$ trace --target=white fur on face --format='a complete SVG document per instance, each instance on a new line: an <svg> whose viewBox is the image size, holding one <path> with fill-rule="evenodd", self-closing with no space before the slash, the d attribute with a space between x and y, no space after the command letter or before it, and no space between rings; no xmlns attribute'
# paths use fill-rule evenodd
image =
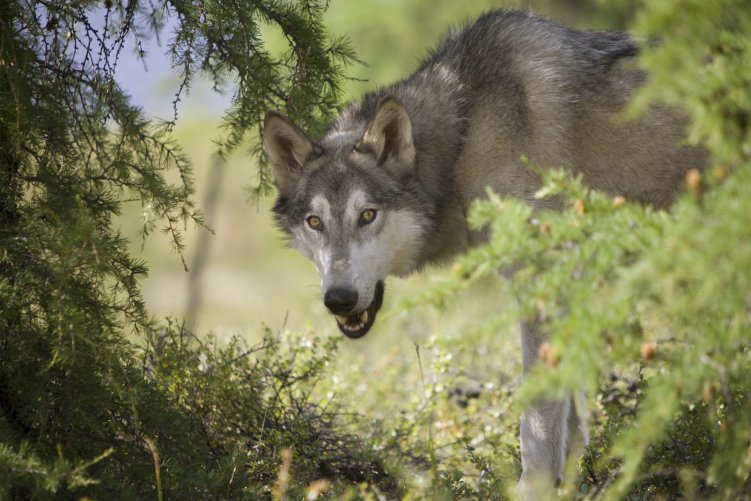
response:
<svg viewBox="0 0 751 501"><path fill-rule="evenodd" d="M390 275L404 276L413 271L422 233L417 214L407 209L390 210L371 203L366 193L356 189L348 197L343 221L332 222L331 204L322 194L316 195L311 202L311 214L320 217L323 224L323 233L309 229L306 222L295 232L295 246L314 262L322 278L323 293L331 287L355 288L359 299L354 311L361 311L368 307L373 299L376 284ZM361 226L359 222L362 212L367 209L377 210L377 217L372 223ZM334 255L334 249L345 250L347 255ZM340 242L348 236L352 236L349 242ZM340 228L336 235L331 228Z"/></svg>
<svg viewBox="0 0 751 501"><path fill-rule="evenodd" d="M313 260L319 272L322 276L326 274L331 263L330 252L330 248L324 244L324 238L322 232L316 231L309 228L305 222L304 227L313 251ZM310 215L314 215L320 218L323 224L324 231L331 226L332 218L330 204L324 196L320 194L313 197L311 201L311 213L306 216L306 220Z"/></svg>
<svg viewBox="0 0 751 501"><path fill-rule="evenodd" d="M400 210L388 211L378 216L384 218L382 226L378 233L362 242L353 242L350 246L350 258L353 263L361 263L361 268L371 268L383 277L389 275L404 276L414 271L416 255L418 251L422 230L415 213L405 209Z"/></svg>
<svg viewBox="0 0 751 501"><path fill-rule="evenodd" d="M384 219L379 232L361 241L352 241L349 246L350 276L351 283L357 291L359 299L357 309L366 309L373 300L376 283L385 279L389 275L403 276L408 274L414 270L415 256L421 229L416 220L415 214L407 210L395 210L377 214Z"/></svg>

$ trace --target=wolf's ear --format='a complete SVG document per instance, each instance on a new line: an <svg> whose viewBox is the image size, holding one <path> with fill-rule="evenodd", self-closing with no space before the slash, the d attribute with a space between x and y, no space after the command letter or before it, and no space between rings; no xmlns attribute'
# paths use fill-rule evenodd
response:
<svg viewBox="0 0 751 501"><path fill-rule="evenodd" d="M265 114L263 133L263 146L271 161L274 180L277 187L282 193L293 188L303 173L303 165L315 155L319 153L304 131L281 114L275 111L270 111Z"/></svg>
<svg viewBox="0 0 751 501"><path fill-rule="evenodd" d="M400 165L404 167L413 167L415 159L415 151L412 134L412 125L409 115L400 101L392 96L387 96L381 101L375 114L368 124L362 138L356 143L355 148L359 152L373 155L380 166L394 159Z"/></svg>

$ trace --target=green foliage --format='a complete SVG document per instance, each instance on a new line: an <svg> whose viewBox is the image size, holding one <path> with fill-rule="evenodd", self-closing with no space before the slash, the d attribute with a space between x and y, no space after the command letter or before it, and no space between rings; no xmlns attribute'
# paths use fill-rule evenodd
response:
<svg viewBox="0 0 751 501"><path fill-rule="evenodd" d="M542 320L551 334L548 352L516 397L526 402L542 393L564 395L583 387L601 400L615 389L599 386L613 368L626 375L639 368L645 379L643 391L638 390L638 406L628 402L628 393L615 398L615 408L600 410L592 453L609 462L590 478L611 478L614 483L597 487L606 498L618 498L626 493L668 494L694 488L726 498L745 492L751 467L747 459L751 413L748 399L751 364L749 312L749 275L740 271L751 268L751 234L746 220L750 210L751 162L740 165L721 184L702 195L684 197L669 215L589 191L563 173L549 174L545 194L567 194L568 210L534 213L522 202L495 198L478 205L471 218L478 225L490 224L493 236L489 244L463 257L455 275L466 281L499 268L516 267L510 286L520 297L519 317ZM694 484L683 486L682 477L695 479Z"/></svg>
<svg viewBox="0 0 751 501"><path fill-rule="evenodd" d="M649 103L658 102L681 106L693 120L688 133L690 142L707 145L717 163L729 165L745 161L751 153L751 142L749 130L751 126L751 76L747 70L751 47L751 15L747 3L742 0L722 0L708 4L699 0L680 1L672 0L647 1L636 17L633 28L636 33L648 37L659 36L665 42L651 46L641 57L642 64L650 73L650 82L637 97L634 104L636 110L644 110ZM674 22L679 16L681 23Z"/></svg>
<svg viewBox="0 0 751 501"><path fill-rule="evenodd" d="M302 497L318 479L330 479L324 490L340 494L363 482L380 487L381 492L396 493L396 486L370 446L342 429L344 418L333 401L320 406L308 396L336 351L332 340L322 345L315 339L293 339L285 346L268 331L261 344L249 347L237 338L222 348L210 339L201 341L172 324L168 329L150 332L147 346L127 362L128 393L113 385L77 388L75 413L46 417L57 428L68 428L61 438L53 461L37 457L45 442L38 439L32 448L28 441L11 440L0 448L0 491L16 496L51 494L85 495L103 499L112 498L137 499L153 496L156 488L168 499L222 498L239 499L270 497L274 489L283 489L289 496ZM291 478L280 486L280 469L285 449L290 451ZM90 460L71 460L107 443L111 447ZM93 405L107 416L92 416L86 398L97 398ZM4 437L18 436L6 420L3 427ZM52 395L49 399L58 403L62 398Z"/></svg>
<svg viewBox="0 0 751 501"><path fill-rule="evenodd" d="M0 354L0 497L14 499L93 496L101 499L165 497L173 499L271 496L273 489L302 492L309 481L333 476L336 490L347 484L388 478L381 466L355 437L335 431L339 425L335 404L322 408L306 399L305 383L314 381L334 347L323 347L328 356L301 347L284 354L272 340L247 354L238 342L216 350L200 344L191 348L178 328L162 328L146 311L138 283L147 268L127 252L127 240L112 224L126 200L140 201L143 211L142 238L159 229L182 257L184 227L203 222L191 199L193 188L190 164L170 137L171 124L154 128L118 85L114 70L127 43L158 35L166 16L177 16L170 51L184 78L174 106L199 70L210 75L218 87L233 81L239 89L226 119L227 135L221 144L223 151L233 149L244 135L259 124L263 109L282 107L303 124L319 125L337 104L339 64L351 55L343 41L328 42L320 23L324 2L245 2L230 9L225 2L105 2L102 6L89 2L14 0L0 4ZM275 59L263 49L256 26L262 21L278 24L289 40L290 50ZM295 479L279 483L279 453L289 446ZM381 490L393 492L385 480Z"/></svg>
<svg viewBox="0 0 751 501"><path fill-rule="evenodd" d="M406 485L406 499L457 499L481 496L485 499L503 499L504 491L515 484L520 471L518 440L519 416L512 397L516 384L516 372L506 375L507 357L487 357L504 343L483 346L486 333L469 333L459 338L437 336L407 350L405 361L397 360L396 352L384 353L384 366L369 369L357 363L344 369L339 361L334 382L323 380L318 391L340 393L346 400L346 407L360 412L359 434L366 433L394 471L400 472L400 477Z"/></svg>
<svg viewBox="0 0 751 501"><path fill-rule="evenodd" d="M514 200L501 200L491 195L490 202L480 204L472 216L477 224L489 223L494 230L490 245L464 257L462 269L482 271L524 263L510 281L521 300L520 317L543 319L552 334L550 367L540 366L520 396L529 399L543 392L562 395L582 387L596 395L599 383L610 368L629 369L642 361L650 383L634 424L626 430L619 429L611 454L623 460L613 497L637 479L638 468L650 448L661 441L683 405L702 407L709 422L721 423L718 427L699 427L692 432L704 432L695 453L713 458L702 474L703 481L729 496L741 492L748 478L749 404L747 400L749 375L748 275L739 271L751 268L750 228L743 222L750 209L748 192L751 181L751 164L740 166L724 183L700 197L685 197L670 215L611 199L594 192L587 192L579 182L568 185L564 174L550 175L548 194L565 185L571 201L568 211L532 214L527 206ZM714 456L708 443L723 443ZM656 341L656 356L649 353Z"/></svg>
<svg viewBox="0 0 751 501"><path fill-rule="evenodd" d="M341 76L344 65L354 60L354 53L345 38L329 40L322 23L322 15L328 3L321 0L304 0L293 2L270 0L232 3L215 0L196 2L178 0L165 3L164 9L176 14L177 21L169 47L173 66L181 70L181 84L174 103L179 102L182 92L190 87L191 82L198 70L210 76L216 88L223 88L231 83L233 94L232 105L224 117L225 136L219 141L220 153L230 151L239 146L249 131L260 132L262 116L269 109L283 110L295 123L303 124L314 133L318 133L339 105ZM265 47L259 32L264 25L272 25L280 31L287 43L280 53L274 53ZM271 181L259 141L254 141L253 152L259 162L257 194L269 194ZM154 21L160 23L164 15L156 9L152 14Z"/></svg>
<svg viewBox="0 0 751 501"><path fill-rule="evenodd" d="M160 435L161 447L169 446L180 449L186 457L170 452L171 461L162 463L164 483L178 489L168 498L185 498L187 493L208 498L224 497L247 498L267 497L273 489L281 489L294 498L301 498L310 484L319 479L329 479L334 482L325 489L339 494L362 481L376 485L384 492L395 493L396 488L374 451L358 438L344 430L344 420L335 401L316 404L309 395L336 354L336 342L294 337L283 344L268 331L259 345L249 347L242 340L234 339L225 346L218 346L213 340L200 341L183 331L173 329L150 338L144 354L144 368L160 395L166 395L170 404L180 409L181 415L190 417L187 429L174 431L172 440ZM289 480L283 481L279 470L284 456L288 456ZM191 429L197 436L190 441ZM196 457L203 450L204 458Z"/></svg>

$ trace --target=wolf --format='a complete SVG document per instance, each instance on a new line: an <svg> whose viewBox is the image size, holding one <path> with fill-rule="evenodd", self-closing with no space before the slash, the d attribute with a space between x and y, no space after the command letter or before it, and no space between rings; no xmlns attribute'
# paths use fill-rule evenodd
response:
<svg viewBox="0 0 751 501"><path fill-rule="evenodd" d="M528 165L571 169L592 188L661 208L669 208L688 169L705 163L703 150L683 144L686 119L674 109L654 105L647 116L631 122L617 119L632 93L649 77L634 64L640 47L626 33L576 30L526 11L490 11L462 28L451 31L410 77L370 93L345 107L320 138L313 138L277 111L269 111L264 119L263 146L270 160L278 196L273 211L278 225L288 237L291 245L313 261L320 275L323 300L344 336L358 339L370 331L382 305L386 277L407 275L429 264L443 263L471 247L485 242L488 234L468 228L467 213L472 201L485 196L488 188L501 196L521 198L536 209L557 209L560 201L535 197L543 181ZM534 485L551 485L560 480L568 451L586 442L586 431L570 399L538 401L522 414L520 430L522 473L518 486L523 497L530 497ZM545 331L536 319L528 319L520 325L524 372L536 362Z"/></svg>

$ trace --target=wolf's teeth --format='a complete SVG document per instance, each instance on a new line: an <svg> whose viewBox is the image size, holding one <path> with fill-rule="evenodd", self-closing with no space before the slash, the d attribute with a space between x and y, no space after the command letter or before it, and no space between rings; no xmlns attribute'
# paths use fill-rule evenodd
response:
<svg viewBox="0 0 751 501"><path fill-rule="evenodd" d="M337 320L340 324L346 324L347 322L347 317L336 315L335 316Z"/></svg>
<svg viewBox="0 0 751 501"><path fill-rule="evenodd" d="M368 314L367 310L362 312L359 319L361 323L363 325L367 323L368 319Z"/></svg>

